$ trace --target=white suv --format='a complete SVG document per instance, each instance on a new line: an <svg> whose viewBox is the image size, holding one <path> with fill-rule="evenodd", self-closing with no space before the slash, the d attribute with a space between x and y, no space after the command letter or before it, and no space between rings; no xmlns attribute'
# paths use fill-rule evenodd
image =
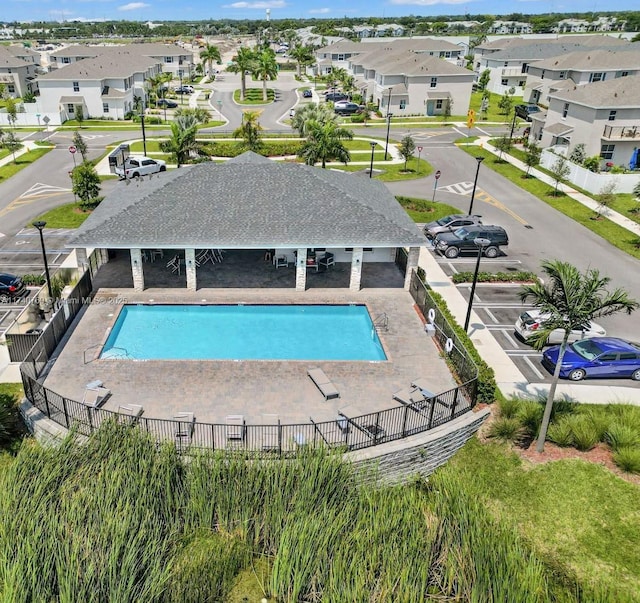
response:
<svg viewBox="0 0 640 603"><path fill-rule="evenodd" d="M125 161L124 166L116 167L115 172L117 174L123 179L128 179L155 173L166 171L166 162L162 160L158 160L143 156L130 156Z"/></svg>

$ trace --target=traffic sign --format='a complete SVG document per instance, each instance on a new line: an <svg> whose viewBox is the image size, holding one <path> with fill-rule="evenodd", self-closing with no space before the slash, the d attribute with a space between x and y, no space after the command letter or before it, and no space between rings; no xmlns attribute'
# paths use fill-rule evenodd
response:
<svg viewBox="0 0 640 603"><path fill-rule="evenodd" d="M423 148L422 146L417 146L417 149L419 153L422 152Z"/></svg>
<svg viewBox="0 0 640 603"><path fill-rule="evenodd" d="M474 117L470 115L467 120L467 127L470 129L474 126L475 122L475 118Z"/></svg>
<svg viewBox="0 0 640 603"><path fill-rule="evenodd" d="M474 109L469 109L468 113L468 117L474 119L476 114Z"/></svg>
<svg viewBox="0 0 640 603"><path fill-rule="evenodd" d="M75 154L77 150L75 146L73 145L69 146L69 149L68 149L71 154Z"/></svg>
<svg viewBox="0 0 640 603"><path fill-rule="evenodd" d="M434 175L434 176L437 181L439 179L441 175L441 171L439 170L437 170Z"/></svg>

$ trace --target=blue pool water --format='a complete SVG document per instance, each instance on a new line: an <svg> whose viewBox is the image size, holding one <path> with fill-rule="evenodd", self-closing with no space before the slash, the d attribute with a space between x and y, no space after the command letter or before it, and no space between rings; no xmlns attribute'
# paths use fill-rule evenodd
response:
<svg viewBox="0 0 640 603"><path fill-rule="evenodd" d="M226 359L249 360L273 359L284 360L354 360L379 361L387 359L366 307L362 305L224 305L124 305L102 351L101 358L127 358L140 360L159 359Z"/></svg>

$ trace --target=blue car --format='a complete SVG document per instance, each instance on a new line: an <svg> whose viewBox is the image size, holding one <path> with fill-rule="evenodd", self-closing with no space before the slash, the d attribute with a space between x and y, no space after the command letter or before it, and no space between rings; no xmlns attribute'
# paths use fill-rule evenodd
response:
<svg viewBox="0 0 640 603"><path fill-rule="evenodd" d="M588 377L599 378L630 378L640 382L640 345L616 338L604 337L599 337L577 341L567 347L560 370L560 377L578 381ZM550 373L554 373L559 353L560 346L553 346L543 353L542 364Z"/></svg>

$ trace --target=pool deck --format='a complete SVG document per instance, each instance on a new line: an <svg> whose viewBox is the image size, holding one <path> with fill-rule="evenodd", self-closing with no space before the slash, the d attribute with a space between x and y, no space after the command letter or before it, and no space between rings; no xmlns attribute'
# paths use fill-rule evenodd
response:
<svg viewBox="0 0 640 603"><path fill-rule="evenodd" d="M99 290L92 304L83 312L47 376L44 384L54 392L81 401L86 383L99 379L113 393L102 408L116 411L119 406L133 403L143 405L145 417L169 419L181 411L193 412L199 422L224 423L227 415L243 415L248 424L274 423L274 414L283 423L308 423L311 417L315 422L334 420L340 410L348 405L366 413L399 406L391 397L394 392L407 388L416 377L425 379L431 391L444 391L456 385L433 340L426 334L410 294L402 289L365 289L355 292L333 289L311 289L301 293L286 289L201 289L194 293L181 289L148 289L141 293L128 289L103 289ZM248 361L156 360L144 361L96 359L122 303L147 303L151 300L155 303L284 304L367 304L372 319L385 312L389 317L389 330L379 335L389 359L381 362L307 361ZM340 398L326 401L307 374L307 369L320 366L340 392Z"/></svg>

